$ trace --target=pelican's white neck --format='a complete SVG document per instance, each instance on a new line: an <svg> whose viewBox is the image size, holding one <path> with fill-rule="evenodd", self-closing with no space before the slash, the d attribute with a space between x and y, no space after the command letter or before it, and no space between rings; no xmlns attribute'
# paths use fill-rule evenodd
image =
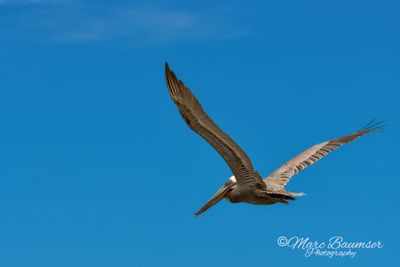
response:
<svg viewBox="0 0 400 267"><path fill-rule="evenodd" d="M234 182L232 183L236 183L236 179L235 176L231 176L229 179L229 181Z"/></svg>

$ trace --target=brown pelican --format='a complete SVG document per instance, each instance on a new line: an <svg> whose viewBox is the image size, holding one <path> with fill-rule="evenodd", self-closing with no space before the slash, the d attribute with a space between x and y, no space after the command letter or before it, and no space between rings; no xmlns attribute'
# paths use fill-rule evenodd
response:
<svg viewBox="0 0 400 267"><path fill-rule="evenodd" d="M320 143L308 149L283 165L264 179L255 171L249 158L246 154L226 133L221 130L205 112L198 101L195 97L182 81L177 79L166 62L165 67L167 85L171 96L178 108L181 115L191 129L197 133L207 141L222 157L229 166L233 174L228 180L195 215L199 215L211 207L224 198L233 203L244 202L255 204L264 205L273 204L279 202L288 204L288 200L295 200L295 197L305 195L302 193L287 192L285 186L289 181L291 177L308 166L316 162L326 155L342 145L352 141L368 133L382 131L382 127L381 122L377 123L373 120L360 130L352 134Z"/></svg>

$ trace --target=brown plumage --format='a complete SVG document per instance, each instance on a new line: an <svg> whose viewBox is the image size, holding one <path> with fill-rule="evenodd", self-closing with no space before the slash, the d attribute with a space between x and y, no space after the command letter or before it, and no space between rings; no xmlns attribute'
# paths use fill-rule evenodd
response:
<svg viewBox="0 0 400 267"><path fill-rule="evenodd" d="M231 169L233 175L221 188L195 215L198 215L205 211L222 199L225 198L231 202L245 202L255 204L273 204L279 202L287 203L287 200L294 200L296 196L302 196L302 193L294 193L286 191L284 187L292 176L320 159L342 145L352 141L368 133L382 131L382 124L372 121L361 130L353 134L321 143L310 148L286 163L263 180L257 171L255 171L249 158L246 154L226 133L221 130L205 112L198 101L182 81L177 79L166 62L165 67L167 85L172 98L178 108L181 115L191 129L197 133L216 149Z"/></svg>
<svg viewBox="0 0 400 267"><path fill-rule="evenodd" d="M168 64L166 64L166 79L169 91L171 96L178 108L180 113L190 128L201 136L216 149L230 167L239 184L249 184L262 183L262 179L258 179L253 175L254 169L250 160L247 155L227 134L222 131L204 111L198 101L187 87L185 87L184 83L176 78L175 74L170 70Z"/></svg>
<svg viewBox="0 0 400 267"><path fill-rule="evenodd" d="M341 146L354 140L368 133L382 131L382 127L381 123L376 123L373 120L362 129L352 134L320 143L310 148L298 155L294 158L286 163L271 174L263 181L268 185L283 189L286 184L288 183L292 176L296 174L306 168L306 167L315 163L323 157Z"/></svg>

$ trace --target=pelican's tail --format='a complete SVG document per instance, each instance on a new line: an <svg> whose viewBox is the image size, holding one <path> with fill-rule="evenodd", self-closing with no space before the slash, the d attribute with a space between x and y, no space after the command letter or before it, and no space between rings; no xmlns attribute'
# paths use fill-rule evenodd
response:
<svg viewBox="0 0 400 267"><path fill-rule="evenodd" d="M305 193L302 192L298 193L294 192L290 192L291 196L294 197L298 197L306 195L305 194Z"/></svg>

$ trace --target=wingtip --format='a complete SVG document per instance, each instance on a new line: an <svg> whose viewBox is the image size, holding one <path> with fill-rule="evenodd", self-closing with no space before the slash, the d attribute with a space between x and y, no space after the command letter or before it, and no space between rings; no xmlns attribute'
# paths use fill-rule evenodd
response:
<svg viewBox="0 0 400 267"><path fill-rule="evenodd" d="M166 61L165 63L165 72L167 77L170 76L174 76L174 74L172 70L170 68L168 63Z"/></svg>
<svg viewBox="0 0 400 267"><path fill-rule="evenodd" d="M362 130L368 132L383 132L387 125L384 121L377 121L376 119L372 119L366 126L364 126Z"/></svg>

